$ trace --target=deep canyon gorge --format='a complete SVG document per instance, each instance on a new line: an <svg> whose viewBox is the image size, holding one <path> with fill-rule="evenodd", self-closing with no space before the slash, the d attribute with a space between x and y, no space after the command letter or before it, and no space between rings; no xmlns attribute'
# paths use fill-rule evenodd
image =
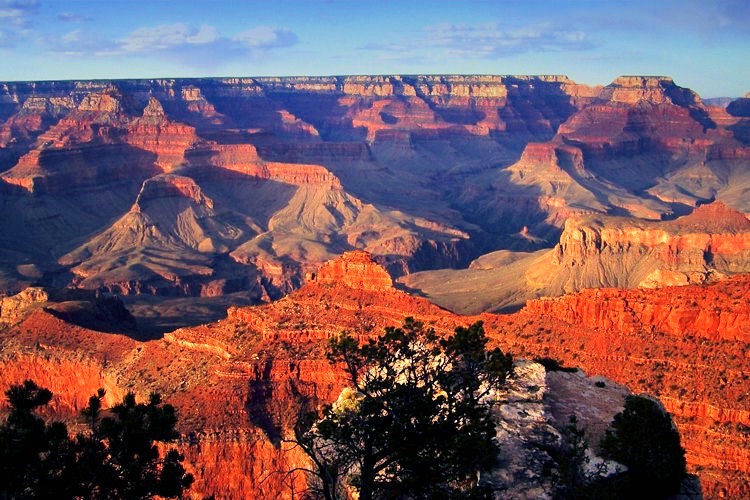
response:
<svg viewBox="0 0 750 500"><path fill-rule="evenodd" d="M130 390L143 397L156 390L178 408L182 450L197 481L191 493L225 498L285 496L304 487L304 477L275 474L306 463L301 452L279 443L293 427L302 399L317 407L334 401L343 387L341 375L324 357L327 339L345 330L366 340L411 316L443 333L482 319L492 343L522 359L549 357L630 391L658 396L681 432L690 471L698 475L706 498L750 496L750 183L750 94L721 106L705 104L697 94L662 76L622 76L605 86L582 86L564 76L393 75L389 76L291 77L12 82L0 83L0 330L1 389L29 377L54 391L53 412L73 420L97 388L106 388L108 405ZM549 397L591 380L540 373ZM601 434L601 424L591 416L589 431Z"/></svg>

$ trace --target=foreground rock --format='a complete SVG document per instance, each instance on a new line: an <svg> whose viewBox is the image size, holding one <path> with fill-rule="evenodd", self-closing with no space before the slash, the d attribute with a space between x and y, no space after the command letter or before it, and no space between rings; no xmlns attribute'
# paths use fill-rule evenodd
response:
<svg viewBox="0 0 750 500"><path fill-rule="evenodd" d="M31 377L55 392L54 409L73 418L99 386L106 389L114 402L130 389L143 398L156 390L178 408L184 450L197 481L194 488L197 495L214 494L218 497L273 497L304 489L303 475L289 477L283 473L306 462L302 454L279 440L289 434L304 399L318 405L333 401L342 389L343 377L324 359L327 338L346 330L363 339L380 334L385 326L398 325L409 315L443 333L481 318L493 342L518 357L551 357L614 380L635 391L657 395L677 420L691 469L698 472L707 495L741 497L749 492L750 446L742 429L750 424L750 408L744 395L749 361L745 355L747 337L726 333L725 325L748 323L728 319L750 311L750 280L746 275L706 286L692 286L656 291L589 293L534 303L515 315L460 316L387 286L383 271L363 253L353 253L327 265L317 279L288 296L265 306L232 308L226 320L198 327L177 329L158 341L138 342L120 335L104 334L68 323L41 308L2 333L3 386ZM527 413L531 420L521 420L510 434L526 432L524 428L547 429L574 412L584 421L594 443L609 415L615 413L617 386L600 378L563 380L544 376L546 388L535 391ZM666 326L679 323L680 310L689 315L692 307L706 311L693 332L670 330ZM637 299L673 311L668 323L653 321L658 315L639 314ZM515 478L525 466L519 462L498 473L501 480L516 484ZM533 495L537 486L518 486ZM543 376L534 367L532 379Z"/></svg>

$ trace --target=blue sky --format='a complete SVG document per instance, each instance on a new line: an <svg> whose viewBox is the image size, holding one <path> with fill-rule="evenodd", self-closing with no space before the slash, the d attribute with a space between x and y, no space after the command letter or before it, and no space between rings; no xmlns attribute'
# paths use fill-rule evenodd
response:
<svg viewBox="0 0 750 500"><path fill-rule="evenodd" d="M373 0L216 1L172 0L0 0L0 80L16 80L217 76L452 73L511 74L566 74L580 83L607 84L620 74L671 75L679 85L690 87L704 97L739 96L750 91L750 0L551 0L547 1Z"/></svg>

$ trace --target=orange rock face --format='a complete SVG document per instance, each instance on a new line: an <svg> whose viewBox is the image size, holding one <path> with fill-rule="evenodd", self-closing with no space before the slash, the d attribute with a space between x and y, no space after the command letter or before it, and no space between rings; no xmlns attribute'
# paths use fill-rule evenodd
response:
<svg viewBox="0 0 750 500"><path fill-rule="evenodd" d="M750 342L750 299L746 296L747 278L729 278L719 287L706 289L705 295L697 296L691 288L684 291L671 287L649 291L635 290L625 293L616 289L587 290L560 298L549 298L530 301L525 308L527 312L545 317L553 317L571 324L599 330L609 329L627 334L633 334L649 330L677 336L689 335L719 340Z"/></svg>
<svg viewBox="0 0 750 500"><path fill-rule="evenodd" d="M167 119L161 104L157 99L150 97L148 105L144 109L142 117L134 120L129 124L126 139L127 143L133 146L157 154L155 164L168 173L185 163L185 152L198 141L195 128L179 123L173 122Z"/></svg>
<svg viewBox="0 0 750 500"><path fill-rule="evenodd" d="M286 476L286 472L305 463L299 451L285 441L298 414L334 400L342 387L342 375L324 359L325 345L329 337L346 330L363 339L379 334L384 326L399 324L409 315L443 333L481 318L493 342L520 357L547 356L621 382L636 392L645 391L660 397L674 417L681 432L690 467L699 473L707 496L741 497L749 492L750 448L745 430L750 423L750 400L747 391L748 356L747 313L750 308L750 276L740 276L707 286L643 291L600 290L533 302L514 315L458 316L392 288L387 274L364 253L355 251L327 264L302 289L266 306L231 308L227 320L198 327L177 329L158 340L143 342L73 326L41 310L6 332L1 339L2 387L31 375L56 392L54 410L73 416L98 386L105 386L113 401L129 389L144 397L155 389L178 408L183 450L197 479L192 495L214 494L222 498L283 496L304 489L305 477L298 475Z"/></svg>
<svg viewBox="0 0 750 500"><path fill-rule="evenodd" d="M347 252L340 258L325 264L315 273L310 276L311 280L322 285L343 285L351 288L372 291L383 291L392 289L393 283L389 274L380 266L376 264L368 253L361 251Z"/></svg>
<svg viewBox="0 0 750 500"><path fill-rule="evenodd" d="M635 392L642 391L657 395L672 414L681 433L689 466L699 472L706 497L745 497L750 491L747 475L750 470L750 443L746 431L750 417L750 396L747 391L747 376L750 359L747 355L750 327L750 275L742 275L707 286L624 291L611 289L587 290L568 296L530 301L525 309L512 316L487 317L488 323L505 332L498 340L512 352L528 356L548 356L559 359L567 365L580 366L588 373L600 373L625 385Z"/></svg>

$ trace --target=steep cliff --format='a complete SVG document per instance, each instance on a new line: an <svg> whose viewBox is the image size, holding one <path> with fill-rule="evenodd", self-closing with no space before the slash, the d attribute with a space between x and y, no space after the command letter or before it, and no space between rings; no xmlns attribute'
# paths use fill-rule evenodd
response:
<svg viewBox="0 0 750 500"><path fill-rule="evenodd" d="M584 288L607 286L627 288L699 283L725 275L750 271L750 221L742 214L719 202L697 208L689 215L667 222L638 222L628 219L602 218L592 216L569 220L554 251L553 263L560 267L552 286L568 291Z"/></svg>
<svg viewBox="0 0 750 500"><path fill-rule="evenodd" d="M710 285L630 291L610 289L588 290L567 296L530 301L524 309L510 317L482 316L503 331L509 349L523 355L553 357L568 365L582 366L587 372L605 375L637 392L645 391L659 396L673 416L681 433L689 464L698 469L707 497L744 497L750 492L747 476L750 465L750 447L745 430L750 418L747 394L747 350L750 320L747 315L750 305L750 277L746 274Z"/></svg>
<svg viewBox="0 0 750 500"><path fill-rule="evenodd" d="M305 463L299 451L278 440L288 434L299 412L334 400L342 388L343 378L323 357L327 338L347 330L362 340L381 333L384 326L399 324L409 315L443 333L481 318L456 315L388 286L386 273L365 254L355 252L329 264L300 290L264 306L232 308L226 320L197 327L177 329L158 340L143 342L74 326L40 308L2 335L3 387L30 376L56 391L55 409L73 416L97 387L105 387L114 401L129 389L144 397L155 389L179 409L182 448L197 479L194 494L222 497L283 495L304 488L304 477L284 473ZM581 366L591 375L604 375L634 390L657 394L677 419L691 468L698 471L708 495L743 496L750 490L747 481L749 447L743 430L750 422L745 380L748 358L742 355L747 344L748 277L744 276L707 286L631 292L608 290L534 302L514 316L481 315L492 341L518 357L555 357L565 364ZM518 451L499 476L524 491L540 491L514 479L535 477L550 430L550 415L562 421L573 407L594 437L601 434L606 419L618 411L615 385L602 379L553 380L530 366L527 379L519 378L517 389L529 392L528 397L512 396L503 412L514 416L501 432L510 449ZM581 402L586 393L596 401ZM601 392L594 381L606 383ZM534 474L523 475L524 466Z"/></svg>
<svg viewBox="0 0 750 500"><path fill-rule="evenodd" d="M416 273L399 280L408 288L419 291L437 303L456 311L467 313L518 307L529 298L560 295L587 288L613 287L622 288L652 288L707 283L735 274L750 272L750 220L743 214L718 201L697 208L689 214L669 221L651 221L591 214L572 216L566 222L558 243L552 250L532 253L499 253L487 255L476 261L467 270L455 271L442 270Z"/></svg>

